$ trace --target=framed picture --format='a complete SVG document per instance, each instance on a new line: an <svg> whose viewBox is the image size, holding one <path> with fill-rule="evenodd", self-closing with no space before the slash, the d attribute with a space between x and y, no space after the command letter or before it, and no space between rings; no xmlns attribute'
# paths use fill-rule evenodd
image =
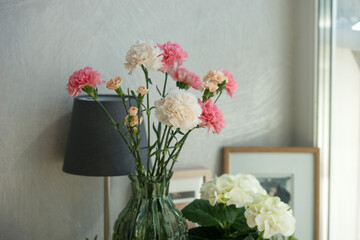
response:
<svg viewBox="0 0 360 240"><path fill-rule="evenodd" d="M226 147L223 152L224 156L224 160L223 165L225 173L235 174L239 173L255 175L265 190L272 196L277 196L283 201L289 204L293 210L296 221L296 229L295 236L299 239L310 239L319 240L319 192L320 180L319 175L320 161L318 148L307 148L287 147L283 148L241 147Z"/></svg>
<svg viewBox="0 0 360 240"><path fill-rule="evenodd" d="M173 177L170 182L169 191L169 195L172 199L177 208L180 210L183 208L195 199L200 199L200 189L203 183L211 179L211 170L206 168L200 168L198 169L194 169L178 170L174 171ZM189 228L195 227L194 223L188 222Z"/></svg>
<svg viewBox="0 0 360 240"><path fill-rule="evenodd" d="M253 174L259 181L262 186L267 192L270 196L275 196L279 197L282 201L288 204L293 210L293 200L292 198L294 194L293 191L293 187L294 181L293 174Z"/></svg>

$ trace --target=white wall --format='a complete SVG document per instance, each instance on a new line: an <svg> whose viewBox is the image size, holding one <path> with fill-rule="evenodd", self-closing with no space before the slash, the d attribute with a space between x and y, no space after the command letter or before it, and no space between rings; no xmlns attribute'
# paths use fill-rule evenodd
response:
<svg viewBox="0 0 360 240"><path fill-rule="evenodd" d="M334 67L332 105L331 167L330 171L330 215L329 240L346 239L359 239L358 235L359 223L359 172L359 157L360 131L359 127L360 117L360 73L358 65L350 49L337 48L334 57Z"/></svg>
<svg viewBox="0 0 360 240"><path fill-rule="evenodd" d="M129 77L123 67L124 58L128 48L138 39L152 39L156 42L177 41L189 54L189 59L184 66L202 76L211 68L229 69L239 83L239 90L234 100L224 96L219 102L227 122L227 127L219 136L199 130L190 137L179 160L178 168L209 167L217 174L221 173L221 149L225 146L289 146L295 143L313 145L307 140L297 141L298 124L293 121L298 101L307 101L308 95L300 95L311 85L308 81L312 74L307 74L303 90L296 90L299 97L294 97L294 81L300 80L296 67L300 64L304 72L313 71L312 60L313 49L311 45L311 37L304 39L302 34L313 34L312 22L306 19L313 16L312 1L306 1L298 11L299 1L277 0L179 1L156 0L151 1L79 0L32 0L1 0L0 5L0 78L1 85L0 104L0 190L0 239L15 240L28 239L80 239L102 233L102 179L68 175L61 171L73 100L67 94L65 88L68 77L73 71L88 65L100 71L106 80L118 75L125 78L125 86L136 88L142 79L140 71ZM128 197L128 183L125 176L112 179L112 220L116 217ZM297 34L296 27L303 24L310 28L302 27L301 35ZM153 81L163 81L155 75ZM295 57L304 50L300 58Z"/></svg>
<svg viewBox="0 0 360 240"><path fill-rule="evenodd" d="M315 129L314 122L314 108L316 100L315 95L315 81L316 75L315 71L316 61L315 55L316 43L315 34L317 27L316 8L315 3L317 1L309 0L303 0L299 1L296 1L296 8L295 17L297 23L293 30L295 32L297 41L296 41L294 61L295 60L294 74L295 73L293 104L294 111L293 120L295 125L294 130L294 146L308 146L313 147L315 146L314 133Z"/></svg>

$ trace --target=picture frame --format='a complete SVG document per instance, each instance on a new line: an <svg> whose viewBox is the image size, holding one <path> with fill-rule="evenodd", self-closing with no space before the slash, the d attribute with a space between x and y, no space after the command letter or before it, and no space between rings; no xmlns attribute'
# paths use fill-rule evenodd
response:
<svg viewBox="0 0 360 240"><path fill-rule="evenodd" d="M170 181L169 191L169 195L172 199L176 207L181 210L187 205L191 202L196 199L200 199L200 189L202 184L210 180L212 176L211 170L207 168L196 168L198 169L193 169L175 170L172 177ZM195 223L188 222L188 227L190 228L195 227Z"/></svg>
<svg viewBox="0 0 360 240"><path fill-rule="evenodd" d="M296 227L295 236L299 239L310 239L319 240L319 224L320 172L320 152L318 148L306 147L225 147L223 150L223 167L224 173L235 174L240 173L247 174L251 174L258 178L258 179L266 190L271 191L269 195L274 195L287 200L294 213L296 220ZM279 194L281 188L282 196Z"/></svg>

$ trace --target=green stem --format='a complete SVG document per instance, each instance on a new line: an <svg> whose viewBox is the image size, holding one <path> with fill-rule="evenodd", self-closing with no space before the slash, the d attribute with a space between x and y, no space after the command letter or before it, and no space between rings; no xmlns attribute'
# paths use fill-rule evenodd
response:
<svg viewBox="0 0 360 240"><path fill-rule="evenodd" d="M225 236L227 237L231 237L230 226L231 226L229 223L229 226L225 220L224 224L224 228L223 229L225 232Z"/></svg>
<svg viewBox="0 0 360 240"><path fill-rule="evenodd" d="M218 221L218 223L223 230L225 227L222 222Z"/></svg>
<svg viewBox="0 0 360 240"><path fill-rule="evenodd" d="M168 145L168 141L169 135L171 131L171 127L169 127L167 132L165 142L163 152L162 150L162 155L163 155L161 159L158 164L158 167L156 175L158 175L158 173L163 173L164 171L164 166L166 169L165 159L167 152Z"/></svg>
<svg viewBox="0 0 360 240"><path fill-rule="evenodd" d="M158 145L158 146L157 150L161 149L162 144L163 140L164 137L166 132L167 127L166 125L162 139L157 139ZM163 88L162 97L165 97L166 85L167 85L168 73L165 73L165 80ZM160 158L157 156L156 155L156 159L154 163L152 174L153 177L156 169L156 166L160 162ZM159 123L158 127L158 131L161 127L161 123Z"/></svg>
<svg viewBox="0 0 360 240"><path fill-rule="evenodd" d="M259 240L263 239L264 231L262 231L258 237L257 240Z"/></svg>
<svg viewBox="0 0 360 240"><path fill-rule="evenodd" d="M136 100L138 111L138 123L136 127L137 127L136 138L135 145L136 143L136 151L139 161L141 168L142 171L144 171L143 165L142 164L141 157L139 152L140 144L140 137L141 125L140 121L142 116L142 112L140 110L140 105L141 103L137 100Z"/></svg>
<svg viewBox="0 0 360 240"><path fill-rule="evenodd" d="M135 158L135 162L137 166L138 172L141 176L141 168L139 168L139 164L138 160L140 160L137 158L136 151L133 150L135 149L131 147L121 131L120 130L117 123L114 120L110 114L100 101L99 101L97 97L95 96L96 97L91 97L93 98L95 102L97 102L104 112L110 121L113 126L118 132L125 143L134 157ZM141 161L140 164L141 166Z"/></svg>
<svg viewBox="0 0 360 240"><path fill-rule="evenodd" d="M162 147L163 143L165 139L166 134L167 136L167 131L171 129L167 126L165 126L162 137L161 138L160 143L158 138L158 145L157 150L160 150ZM160 157L157 157L156 160L155 165L154 163L154 173L155 171L156 170L156 175L160 174L159 173L160 159ZM159 169L155 169L156 164L155 166L156 163L158 163L158 168Z"/></svg>
<svg viewBox="0 0 360 240"><path fill-rule="evenodd" d="M128 143L123 135L120 130L117 123L114 120L110 114L100 101L99 101L97 97L93 97L94 101L98 103L110 121L114 128L118 131L125 142L128 146L129 147Z"/></svg>
<svg viewBox="0 0 360 240"><path fill-rule="evenodd" d="M156 166L159 160L160 159L156 156L153 167L151 174L153 177L156 169Z"/></svg>
<svg viewBox="0 0 360 240"><path fill-rule="evenodd" d="M215 104L221 95L223 93L221 92L223 91L221 91L218 96L214 102Z"/></svg>
<svg viewBox="0 0 360 240"><path fill-rule="evenodd" d="M157 146L156 150L157 152L160 148L161 150L161 138L160 134L161 134L162 126L161 122L158 123L158 127L157 131L160 132L159 136L157 133L158 140L157 138L156 144L157 142ZM156 166L158 162L160 159L160 154L156 154L155 157L156 157L155 160L152 171L152 176L154 176L156 168ZM163 133L163 138L164 138L167 128L167 126L166 126Z"/></svg>
<svg viewBox="0 0 360 240"><path fill-rule="evenodd" d="M168 126L165 126L164 133L163 131L163 136L161 138L160 145L158 145L159 147L159 149L161 149L164 139L166 135L166 131L168 130Z"/></svg>
<svg viewBox="0 0 360 240"><path fill-rule="evenodd" d="M162 97L165 97L165 93L167 82L168 77L168 73L165 73L165 81L163 89Z"/></svg>
<svg viewBox="0 0 360 240"><path fill-rule="evenodd" d="M120 96L121 97L124 108L126 112L126 114L128 114L128 110L126 106L125 94L123 92L120 86L119 88L114 91L119 95L117 96Z"/></svg>
<svg viewBox="0 0 360 240"><path fill-rule="evenodd" d="M168 134L170 133L171 129L171 128L165 125L165 127L161 137L159 135L159 139L157 141L157 151L162 149L163 147L163 142L164 144L164 149L166 148L168 140ZM162 163L164 159L164 154L162 157L160 153L159 152L159 156L157 153L156 161L155 161L153 174L154 174L156 170L156 175L157 175L162 172L160 170ZM158 129L162 127L162 125L159 121L159 125ZM158 168L156 169L155 170L156 164L156 163L158 164Z"/></svg>
<svg viewBox="0 0 360 240"><path fill-rule="evenodd" d="M181 144L177 152L174 157L173 162L170 168L169 172L171 172L177 159L177 158L179 155L181 151L188 136L193 129L192 129L188 131L180 141ZM165 165L167 165L164 167L166 167L173 156L171 155L170 155L168 160Z"/></svg>
<svg viewBox="0 0 360 240"><path fill-rule="evenodd" d="M128 115L128 109L127 109L125 97L123 95L122 99L123 105L127 115ZM130 97L130 96L129 95L129 97ZM130 107L130 106L129 105L129 107Z"/></svg>
<svg viewBox="0 0 360 240"><path fill-rule="evenodd" d="M147 167L147 173L151 172L150 171L150 154L151 156L150 149L150 115L150 111L149 102L150 102L149 98L149 94L146 94L147 98L146 110L147 116L147 124L148 132L147 136L148 144L148 150ZM148 72L146 68L142 65L141 66L143 71L145 75L146 81L146 88L149 89L149 83Z"/></svg>

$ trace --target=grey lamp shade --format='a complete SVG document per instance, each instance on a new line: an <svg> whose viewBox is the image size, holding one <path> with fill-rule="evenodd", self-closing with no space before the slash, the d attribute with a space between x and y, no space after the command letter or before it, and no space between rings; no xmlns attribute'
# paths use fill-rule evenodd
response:
<svg viewBox="0 0 360 240"><path fill-rule="evenodd" d="M114 128L100 106L90 96L78 96L74 100L73 109L64 162L63 171L72 174L90 176L113 176L126 175L136 171L134 159L120 135ZM117 123L122 124L123 120L126 116L121 97L114 95L99 95L98 98L109 112ZM143 122L140 128L141 137L140 148L146 146L147 142L146 134ZM140 150L140 154L144 167L146 166L146 149ZM132 106L137 106L135 98L129 97ZM129 105L127 100L125 104Z"/></svg>

